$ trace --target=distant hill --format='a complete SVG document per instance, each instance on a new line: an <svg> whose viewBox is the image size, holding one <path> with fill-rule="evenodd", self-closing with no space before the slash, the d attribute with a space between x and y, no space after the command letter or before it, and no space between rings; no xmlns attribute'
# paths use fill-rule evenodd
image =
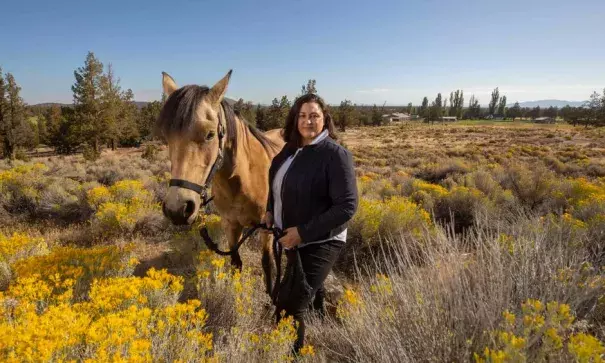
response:
<svg viewBox="0 0 605 363"><path fill-rule="evenodd" d="M562 100L551 99L547 100L528 101L519 103L520 107L534 108L539 106L541 108L556 107L561 108L567 105L574 107L578 107L583 105L585 101L568 101ZM508 107L511 107L515 104L509 104Z"/></svg>
<svg viewBox="0 0 605 363"><path fill-rule="evenodd" d="M45 108L54 106L58 106L63 107L63 106L70 107L72 106L72 104L62 103L55 103L49 102L51 103L41 103L30 105L28 106L32 107L41 108ZM147 101L134 101L135 105L140 109L141 109L151 102ZM229 98L225 98L230 105L232 106L238 101Z"/></svg>
<svg viewBox="0 0 605 363"><path fill-rule="evenodd" d="M41 103L37 104L29 105L30 107L41 108L45 108L54 106L67 107L72 107L73 105L74 104L60 103ZM149 102L145 101L134 101L135 105L140 109L146 106Z"/></svg>
<svg viewBox="0 0 605 363"><path fill-rule="evenodd" d="M45 108L55 106L63 107L64 106L71 107L72 105L73 104L59 103L55 103L52 102L48 103L41 103L28 105L28 106L33 107Z"/></svg>

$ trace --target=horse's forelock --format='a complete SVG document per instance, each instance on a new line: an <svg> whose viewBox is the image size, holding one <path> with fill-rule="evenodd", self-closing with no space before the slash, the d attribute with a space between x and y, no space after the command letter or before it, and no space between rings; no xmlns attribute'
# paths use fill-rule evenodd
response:
<svg viewBox="0 0 605 363"><path fill-rule="evenodd" d="M189 85L181 88L175 91L169 96L161 110L156 126L164 137L189 131L196 120L195 114L197 109L204 98L209 92L209 88L205 86Z"/></svg>

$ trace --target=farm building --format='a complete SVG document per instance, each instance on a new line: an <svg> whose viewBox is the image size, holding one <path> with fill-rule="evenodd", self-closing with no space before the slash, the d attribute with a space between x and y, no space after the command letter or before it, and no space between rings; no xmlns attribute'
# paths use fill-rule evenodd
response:
<svg viewBox="0 0 605 363"><path fill-rule="evenodd" d="M386 114L382 115L383 121L387 122L386 123L402 121L406 121L411 119L410 115L406 113L389 113L391 114Z"/></svg>
<svg viewBox="0 0 605 363"><path fill-rule="evenodd" d="M551 117L538 117L533 120L533 122L537 123L541 123L550 124L555 123L555 119Z"/></svg>
<svg viewBox="0 0 605 363"><path fill-rule="evenodd" d="M457 121L457 117L453 116L444 116L440 118L441 121L446 122L455 122Z"/></svg>

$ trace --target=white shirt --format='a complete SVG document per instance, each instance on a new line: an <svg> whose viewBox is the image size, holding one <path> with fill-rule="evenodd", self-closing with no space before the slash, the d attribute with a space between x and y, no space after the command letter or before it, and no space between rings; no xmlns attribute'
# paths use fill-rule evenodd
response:
<svg viewBox="0 0 605 363"><path fill-rule="evenodd" d="M272 185L273 198L274 216L274 223L277 228L283 228L282 213L283 207L281 197L281 190L284 178L290 166L297 155L303 148L298 148L296 152L285 160L276 173ZM347 228L339 234L328 239L308 242L303 245L298 247L303 247L310 244L314 244L328 241L329 240L339 240L345 242L347 234ZM310 144L317 144L328 136L328 130L326 129L317 136L314 139Z"/></svg>

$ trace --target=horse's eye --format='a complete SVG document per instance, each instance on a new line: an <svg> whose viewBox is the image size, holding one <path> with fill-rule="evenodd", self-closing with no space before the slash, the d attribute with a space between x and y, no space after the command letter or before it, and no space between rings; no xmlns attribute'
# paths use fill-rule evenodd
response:
<svg viewBox="0 0 605 363"><path fill-rule="evenodd" d="M212 140L214 138L215 134L214 132L211 132L207 134L206 139L207 140Z"/></svg>

